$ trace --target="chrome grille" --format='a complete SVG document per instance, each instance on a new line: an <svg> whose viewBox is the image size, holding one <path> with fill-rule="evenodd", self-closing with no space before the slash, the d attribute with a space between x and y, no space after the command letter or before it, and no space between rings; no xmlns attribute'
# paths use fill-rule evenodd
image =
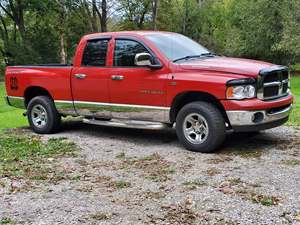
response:
<svg viewBox="0 0 300 225"><path fill-rule="evenodd" d="M260 73L258 81L258 98L264 100L271 100L283 97L288 95L289 93L289 72L287 68L285 67L277 67L279 68L262 70Z"/></svg>

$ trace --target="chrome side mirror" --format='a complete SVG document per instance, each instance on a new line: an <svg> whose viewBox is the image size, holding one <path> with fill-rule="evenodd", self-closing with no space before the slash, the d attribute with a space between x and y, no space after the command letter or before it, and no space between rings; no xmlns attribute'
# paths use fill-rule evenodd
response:
<svg viewBox="0 0 300 225"><path fill-rule="evenodd" d="M150 67L154 64L152 64L153 60L153 57L148 53L138 53L140 54L136 54L135 59L135 65L138 66L145 66Z"/></svg>

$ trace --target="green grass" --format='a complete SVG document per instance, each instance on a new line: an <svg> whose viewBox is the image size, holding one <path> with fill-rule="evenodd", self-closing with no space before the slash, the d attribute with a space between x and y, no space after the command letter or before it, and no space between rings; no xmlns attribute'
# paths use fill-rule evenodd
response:
<svg viewBox="0 0 300 225"><path fill-rule="evenodd" d="M24 110L14 108L7 105L3 97L7 95L6 94L4 83L0 83L0 129L13 128L19 127L28 126L28 123L26 118L22 115L24 111ZM300 78L299 76L297 77L291 77L292 92L295 98L294 110L293 110L292 114L288 123L288 125L295 126L300 126Z"/></svg>
<svg viewBox="0 0 300 225"><path fill-rule="evenodd" d="M291 71L294 71L299 72L300 70L300 63L296 64L291 67Z"/></svg>
<svg viewBox="0 0 300 225"><path fill-rule="evenodd" d="M292 92L294 96L294 108L289 120L288 125L296 126L300 126L300 76L296 77L292 77L291 80Z"/></svg>
<svg viewBox="0 0 300 225"><path fill-rule="evenodd" d="M43 164L47 159L54 158L62 156L73 156L75 151L77 150L77 146L73 143L66 140L62 138L56 139L51 139L46 142L42 141L39 136L32 136L18 130L9 130L0 132L0 177L23 177L35 180L45 180L48 178L48 174L51 172L49 168L45 167Z"/></svg>
<svg viewBox="0 0 300 225"><path fill-rule="evenodd" d="M1 83L0 81L0 129L13 128L19 127L28 126L28 124L26 118L22 115L24 111L24 110L14 108L7 105L4 99L4 98L6 95L5 87L4 83Z"/></svg>

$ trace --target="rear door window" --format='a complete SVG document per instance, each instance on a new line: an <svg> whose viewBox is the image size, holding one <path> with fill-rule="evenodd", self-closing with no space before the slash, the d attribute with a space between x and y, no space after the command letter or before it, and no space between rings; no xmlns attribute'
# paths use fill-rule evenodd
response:
<svg viewBox="0 0 300 225"><path fill-rule="evenodd" d="M109 40L94 40L92 41L88 41L84 51L82 63L82 66L89 66L102 67L106 66L106 62L108 47Z"/></svg>

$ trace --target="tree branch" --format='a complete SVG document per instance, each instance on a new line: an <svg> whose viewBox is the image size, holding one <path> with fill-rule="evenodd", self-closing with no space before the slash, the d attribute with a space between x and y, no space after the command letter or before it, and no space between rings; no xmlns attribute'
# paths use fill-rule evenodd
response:
<svg viewBox="0 0 300 225"><path fill-rule="evenodd" d="M13 15L3 6L1 2L0 3L0 7L13 21L15 19Z"/></svg>

